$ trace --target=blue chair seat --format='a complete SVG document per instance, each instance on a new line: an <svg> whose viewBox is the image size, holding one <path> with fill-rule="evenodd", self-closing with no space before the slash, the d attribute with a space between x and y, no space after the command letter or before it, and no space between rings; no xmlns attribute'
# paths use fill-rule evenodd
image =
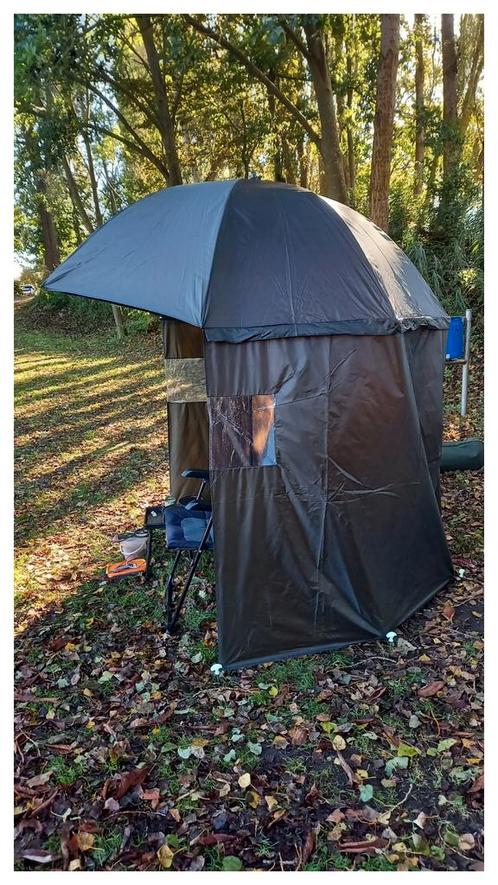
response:
<svg viewBox="0 0 498 885"><path fill-rule="evenodd" d="M212 515L212 510L189 509L179 504L175 504L165 508L165 523L167 544L169 549L186 550L191 549L197 551L208 522ZM214 549L213 531L212 527L203 549Z"/></svg>

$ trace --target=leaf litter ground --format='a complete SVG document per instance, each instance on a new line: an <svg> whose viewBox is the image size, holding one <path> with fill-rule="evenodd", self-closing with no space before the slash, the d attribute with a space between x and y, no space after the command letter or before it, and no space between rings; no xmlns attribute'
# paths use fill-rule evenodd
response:
<svg viewBox="0 0 498 885"><path fill-rule="evenodd" d="M102 580L102 564L115 558L114 533L140 524L145 505L163 500L167 493L166 422L162 363L156 335L137 335L118 345L108 333L77 337L33 329L21 319L16 343L16 602L15 825L17 869L124 870L482 870L483 743L482 640L483 475L458 473L442 476L443 515L458 579L400 629L398 647L373 643L213 678L209 667L217 658L212 562L206 558L184 618L185 632L181 640L163 640L161 594L169 556L157 546L151 583L124 581L115 586ZM445 438L482 435L482 359L476 345L468 419L459 419L456 370L446 370Z"/></svg>

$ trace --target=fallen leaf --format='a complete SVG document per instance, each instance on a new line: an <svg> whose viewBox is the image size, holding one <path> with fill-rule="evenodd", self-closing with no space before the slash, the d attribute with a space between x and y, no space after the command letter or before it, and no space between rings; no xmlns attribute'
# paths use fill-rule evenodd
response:
<svg viewBox="0 0 498 885"><path fill-rule="evenodd" d="M414 825L422 829L425 827L425 824L427 820L427 816L424 812L420 812L416 819L413 821Z"/></svg>
<svg viewBox="0 0 498 885"><path fill-rule="evenodd" d="M76 838L79 849L82 852L89 851L93 848L95 840L95 835L92 833L81 831L77 833Z"/></svg>
<svg viewBox="0 0 498 885"><path fill-rule="evenodd" d="M250 791L245 795L247 795L249 804L252 808L256 808L260 805L261 799L258 793L254 791Z"/></svg>
<svg viewBox="0 0 498 885"><path fill-rule="evenodd" d="M42 849L34 849L25 851L22 855L24 859L33 861L42 864L50 863L56 860L57 856L50 852Z"/></svg>
<svg viewBox="0 0 498 885"><path fill-rule="evenodd" d="M307 740L307 734L305 729L297 726L289 730L288 734L290 739L293 746L301 746L305 744Z"/></svg>
<svg viewBox="0 0 498 885"><path fill-rule="evenodd" d="M421 754L421 751L417 748L407 744L400 742L397 748L397 753L398 757L412 757Z"/></svg>
<svg viewBox="0 0 498 885"><path fill-rule="evenodd" d="M53 775L53 771L47 771L47 772L37 775L29 779L26 783L27 786L31 788L38 786L42 786L46 784Z"/></svg>
<svg viewBox="0 0 498 885"><path fill-rule="evenodd" d="M237 857L228 855L224 858L222 864L222 871L239 871L243 869L243 865L241 860Z"/></svg>
<svg viewBox="0 0 498 885"><path fill-rule="evenodd" d="M309 859L313 853L315 848L315 835L311 830L307 835L303 846L302 853L302 863L305 864Z"/></svg>
<svg viewBox="0 0 498 885"><path fill-rule="evenodd" d="M369 802L373 797L374 790L372 784L365 784L360 787L359 792L361 801L365 803Z"/></svg>
<svg viewBox="0 0 498 885"><path fill-rule="evenodd" d="M474 782L471 787L466 792L473 794L484 790L484 774L481 774Z"/></svg>
<svg viewBox="0 0 498 885"><path fill-rule="evenodd" d="M444 688L446 682L442 681L433 681L435 682L429 683L418 690L418 696L424 698L431 697L435 695Z"/></svg>
<svg viewBox="0 0 498 885"><path fill-rule="evenodd" d="M442 614L444 618L450 622L452 622L455 614L455 609L451 602L446 602L442 610Z"/></svg>
<svg viewBox="0 0 498 885"><path fill-rule="evenodd" d="M170 869L174 858L174 853L166 842L157 850L157 858L161 866L165 869Z"/></svg>
<svg viewBox="0 0 498 885"><path fill-rule="evenodd" d="M246 772L240 776L238 780L239 786L243 789L245 789L250 785L251 781L251 774Z"/></svg>
<svg viewBox="0 0 498 885"><path fill-rule="evenodd" d="M475 846L475 840L474 836L470 833L466 833L461 835L459 839L458 846L461 851L468 851L472 850Z"/></svg>
<svg viewBox="0 0 498 885"><path fill-rule="evenodd" d="M122 773L106 781L103 790L103 798L107 798L108 794L112 795L119 800L132 788L142 783L148 775L148 768L136 769Z"/></svg>

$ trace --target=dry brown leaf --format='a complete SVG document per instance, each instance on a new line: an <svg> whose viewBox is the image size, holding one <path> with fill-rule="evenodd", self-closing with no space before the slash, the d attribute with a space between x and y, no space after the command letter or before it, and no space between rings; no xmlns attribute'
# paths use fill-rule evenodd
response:
<svg viewBox="0 0 498 885"><path fill-rule="evenodd" d="M435 695L444 688L446 682L442 681L434 681L424 686L418 690L418 696L424 698L431 697Z"/></svg>
<svg viewBox="0 0 498 885"><path fill-rule="evenodd" d="M79 849L81 852L89 851L93 848L95 840L95 834L88 832L81 831L77 833L76 838Z"/></svg>
<svg viewBox="0 0 498 885"><path fill-rule="evenodd" d="M49 771L44 773L37 775L29 779L26 783L27 786L31 788L38 786L42 786L46 784L52 776L53 772Z"/></svg>

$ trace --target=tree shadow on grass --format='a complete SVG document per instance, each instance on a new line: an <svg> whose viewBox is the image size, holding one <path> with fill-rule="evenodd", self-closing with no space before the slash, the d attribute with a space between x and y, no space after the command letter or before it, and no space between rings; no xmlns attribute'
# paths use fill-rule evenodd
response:
<svg viewBox="0 0 498 885"><path fill-rule="evenodd" d="M93 356L92 339L88 339L86 352L74 351L71 339L65 343L53 335L44 343L43 336L34 335L34 352L29 349L32 336L21 335L19 352L22 383L18 391L16 432L19 443L16 447L16 545L19 564L17 584L19 595L29 601L30 594L56 593L60 582L68 586L94 573L96 564L117 558L109 547L112 534L142 520L144 504L163 501L167 493L167 424L162 365L159 346L155 352L138 344L135 350L130 346L109 358ZM51 357L55 346L58 367L54 367Z"/></svg>

